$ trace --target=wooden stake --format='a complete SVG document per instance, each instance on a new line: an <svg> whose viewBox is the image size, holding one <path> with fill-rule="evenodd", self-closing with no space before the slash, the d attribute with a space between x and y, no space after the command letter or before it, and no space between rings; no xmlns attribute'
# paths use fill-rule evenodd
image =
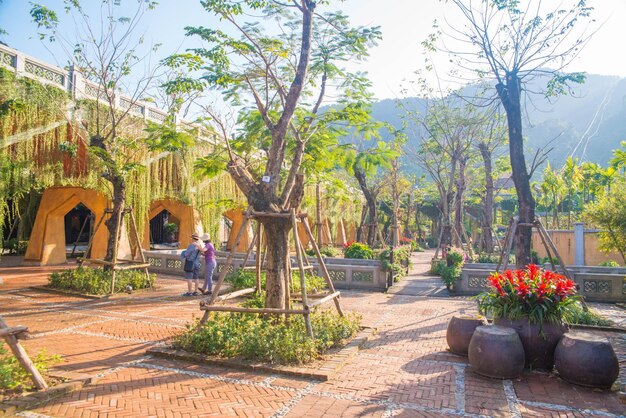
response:
<svg viewBox="0 0 626 418"><path fill-rule="evenodd" d="M33 383L37 389L46 389L49 387L33 363L24 349L19 342L15 335L8 334L2 336L9 347L20 364L31 376ZM9 328L5 321L0 316L0 329L7 329Z"/></svg>
<svg viewBox="0 0 626 418"><path fill-rule="evenodd" d="M302 302L304 309L308 311L309 307L306 289L306 279L303 260L302 259L302 254L300 242L297 229L297 223L295 209L292 209L292 229L296 251L296 256L299 268L300 274L301 293L302 297ZM304 314L305 323L308 335L312 338L314 338L310 316L309 312Z"/></svg>
<svg viewBox="0 0 626 418"><path fill-rule="evenodd" d="M322 274L325 279L331 293L335 293L335 289L325 264L322 256L316 243L308 223L308 218L304 217L302 221L305 227L306 232L310 239L320 267ZM342 310L340 302L340 296L333 299L337 310L340 315L344 316L343 310Z"/></svg>
<svg viewBox="0 0 626 418"><path fill-rule="evenodd" d="M83 264L86 260L89 255L91 248L93 244L94 238L107 213L105 212L104 212L101 217L92 234L84 255L79 261L79 266L82 266Z"/></svg>
<svg viewBox="0 0 626 418"><path fill-rule="evenodd" d="M132 207L131 206L129 213L130 213L131 225L133 232L136 241L139 254L139 259L142 264L146 264L146 260L141 247L141 243L137 228L135 219ZM150 276L149 272L148 267L144 268L148 283L150 283Z"/></svg>
<svg viewBox="0 0 626 418"><path fill-rule="evenodd" d="M259 294L262 291L261 286L261 253L262 231L262 227L261 222L257 221L256 236L256 254L255 261L256 269L255 273L256 277L256 290Z"/></svg>

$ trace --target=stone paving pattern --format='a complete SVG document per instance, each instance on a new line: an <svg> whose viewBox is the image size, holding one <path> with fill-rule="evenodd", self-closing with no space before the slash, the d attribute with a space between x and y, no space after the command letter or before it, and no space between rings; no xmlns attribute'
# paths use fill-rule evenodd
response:
<svg viewBox="0 0 626 418"><path fill-rule="evenodd" d="M150 357L144 352L151 346L164 344L190 321L200 316L198 300L179 297L187 288L183 281L164 276L158 277L156 290L95 300L36 291L30 287L45 284L51 268L0 267L4 283L0 288L0 313L10 325L28 325L33 337L23 343L32 354L42 349L63 357L56 369L98 376L96 383L20 415L38 417L181 417L204 416L281 417L440 417L444 416L553 417L624 416L626 405L617 392L591 390L566 383L551 373L526 373L519 379L502 381L483 378L472 373L465 358L446 352L445 331L451 315L475 313L475 303L467 298L425 297L422 290L433 287L433 281L425 273L429 253L415 255L414 270L406 281L426 280L425 284L414 283L403 286L404 292L393 294L349 291L341 292L345 310L362 313L364 325L378 328L378 333L328 382L233 370ZM622 382L626 373L624 333L603 333L611 339L622 360ZM625 315L619 309L609 307L613 316ZM413 296L410 289L417 289L418 296Z"/></svg>

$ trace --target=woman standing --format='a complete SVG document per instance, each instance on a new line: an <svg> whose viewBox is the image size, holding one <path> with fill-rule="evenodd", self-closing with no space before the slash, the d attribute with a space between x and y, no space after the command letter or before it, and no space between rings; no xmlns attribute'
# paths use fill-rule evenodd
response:
<svg viewBox="0 0 626 418"><path fill-rule="evenodd" d="M204 243L205 270L205 282L203 288L199 290L201 290L203 294L208 295L212 294L212 279L214 271L217 266L216 258L215 249L212 243L208 234L203 234L202 240Z"/></svg>
<svg viewBox="0 0 626 418"><path fill-rule="evenodd" d="M184 264L192 264L192 269L185 269L185 277L187 280L188 292L183 294L183 296L197 296L201 290L199 289L198 282L200 271L200 254L202 254L206 251L203 245L199 240L199 234L195 233L191 236L192 241L185 251L181 255L184 261Z"/></svg>

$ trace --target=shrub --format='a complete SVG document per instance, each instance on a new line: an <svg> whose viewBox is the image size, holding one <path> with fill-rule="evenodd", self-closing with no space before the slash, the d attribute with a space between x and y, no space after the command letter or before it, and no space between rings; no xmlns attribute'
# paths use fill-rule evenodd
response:
<svg viewBox="0 0 626 418"><path fill-rule="evenodd" d="M368 245L361 243L356 242L352 242L350 245L345 248L344 253L344 258L361 259L374 259L374 253L372 249Z"/></svg>
<svg viewBox="0 0 626 418"><path fill-rule="evenodd" d="M620 264L613 260L607 260L609 261L605 261L598 264L598 266L609 267L620 267Z"/></svg>
<svg viewBox="0 0 626 418"><path fill-rule="evenodd" d="M25 370L21 366L10 350L6 347L4 342L0 339L0 394L6 391L16 391L29 390L33 388L31 377L29 373ZM60 361L60 357L56 355L52 356L48 355L45 351L41 351L33 358L31 358L36 368L44 377L50 365Z"/></svg>
<svg viewBox="0 0 626 418"><path fill-rule="evenodd" d="M462 265L464 261L464 257L463 253L458 250L454 249L450 249L447 253L446 258L446 262L448 266L454 266L458 267L462 266Z"/></svg>
<svg viewBox="0 0 626 418"><path fill-rule="evenodd" d="M427 237L425 241L426 241L426 246L427 244L428 248L436 248L438 244L438 242L437 238L433 237Z"/></svg>
<svg viewBox="0 0 626 418"><path fill-rule="evenodd" d="M443 265L441 269L441 278L444 284L448 287L452 287L461 276L461 268L458 266L451 266Z"/></svg>
<svg viewBox="0 0 626 418"><path fill-rule="evenodd" d="M431 263L431 268L430 273L436 275L441 275L443 268L447 266L446 261L444 260L433 260Z"/></svg>
<svg viewBox="0 0 626 418"><path fill-rule="evenodd" d="M476 260L477 263L484 263L489 264L494 263L498 263L499 259L499 255L493 255L485 253L480 253L482 254L479 254Z"/></svg>
<svg viewBox="0 0 626 418"><path fill-rule="evenodd" d="M72 290L88 294L101 295L108 294L111 290L111 271L106 271L101 268L77 267L79 268L66 270L52 274L49 279L49 286L54 288ZM155 275L151 274L148 279L143 270L121 270L116 272L114 293L124 292L129 289L134 290L153 287Z"/></svg>
<svg viewBox="0 0 626 418"><path fill-rule="evenodd" d="M585 310L580 302L569 306L564 316L564 320L569 324L571 324L601 326L612 326L613 323L591 309Z"/></svg>
<svg viewBox="0 0 626 418"><path fill-rule="evenodd" d="M26 251L28 245L28 241L19 241L15 238L7 240L3 241L0 240L1 245L2 243L2 249L8 250L9 254L24 255Z"/></svg>
<svg viewBox="0 0 626 418"><path fill-rule="evenodd" d="M353 315L341 316L326 310L312 313L311 320L315 338L311 339L307 334L304 322L301 316L291 317L288 322L278 321L274 318L249 314L217 313L197 331L196 324L191 324L185 332L177 337L173 343L175 347L199 353L229 358L236 357L249 360L286 364L302 364L315 360L328 349L339 346L346 340L352 337L359 330L360 317Z"/></svg>

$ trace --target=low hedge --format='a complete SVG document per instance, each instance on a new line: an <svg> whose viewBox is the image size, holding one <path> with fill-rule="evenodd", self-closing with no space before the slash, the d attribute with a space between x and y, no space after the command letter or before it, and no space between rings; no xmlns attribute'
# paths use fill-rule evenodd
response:
<svg viewBox="0 0 626 418"><path fill-rule="evenodd" d="M231 284L233 290L237 290L255 287L256 285L256 274L254 271L239 269L226 275L225 280L226 282ZM307 292L312 293L318 292L326 288L326 282L324 278L316 275L306 274L306 278ZM300 274L298 269L292 271L293 290L296 292L301 292L300 281ZM265 289L266 280L266 276L265 272L261 272L261 287Z"/></svg>
<svg viewBox="0 0 626 418"><path fill-rule="evenodd" d="M70 290L88 294L99 295L104 295L110 293L111 289L111 271L107 271L102 268L79 267L75 269L71 269L53 273L49 279L49 286L58 289ZM153 287L156 275L150 274L148 279L143 270L121 270L116 272L114 293L124 292L130 290L134 290Z"/></svg>
<svg viewBox="0 0 626 418"><path fill-rule="evenodd" d="M360 316L348 315L341 317L334 312L326 310L312 313L311 320L315 338L311 339L307 334L303 318L299 315L291 317L289 321L277 321L275 317L249 314L225 313L215 313L198 331L196 323L189 325L187 330L173 341L174 347L193 352L227 358L233 358L283 364L302 364L310 362L318 358L329 349L340 346L355 335L360 326Z"/></svg>

